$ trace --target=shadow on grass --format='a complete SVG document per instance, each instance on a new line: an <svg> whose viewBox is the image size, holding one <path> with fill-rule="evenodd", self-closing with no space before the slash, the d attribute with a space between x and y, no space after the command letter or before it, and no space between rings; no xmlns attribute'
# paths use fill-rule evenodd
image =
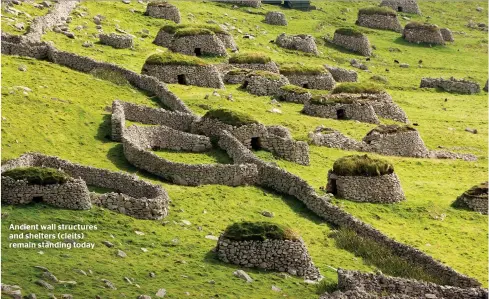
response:
<svg viewBox="0 0 489 299"><path fill-rule="evenodd" d="M102 122L99 126L97 130L97 135L96 133L95 139L103 142L104 143L111 142L111 115L109 114L104 114L102 120Z"/></svg>
<svg viewBox="0 0 489 299"><path fill-rule="evenodd" d="M441 45L432 45L428 43L413 43L407 42L402 36L395 39L394 39L393 43L409 47L422 48L433 48L442 49L446 48L445 46Z"/></svg>

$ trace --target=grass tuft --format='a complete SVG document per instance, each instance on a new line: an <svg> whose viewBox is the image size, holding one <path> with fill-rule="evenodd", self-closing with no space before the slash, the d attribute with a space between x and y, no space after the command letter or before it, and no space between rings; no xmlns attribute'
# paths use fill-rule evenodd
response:
<svg viewBox="0 0 489 299"><path fill-rule="evenodd" d="M196 36L201 35L214 35L216 34L212 31L206 28L194 27L188 27L186 28L178 29L173 36L178 37Z"/></svg>
<svg viewBox="0 0 489 299"><path fill-rule="evenodd" d="M487 198L488 196L488 183L487 181L475 186L463 193L466 195L472 197L482 197Z"/></svg>
<svg viewBox="0 0 489 299"><path fill-rule="evenodd" d="M97 78L111 82L117 85L124 86L130 86L130 84L126 78L121 74L115 71L107 69L101 68L96 68L91 71L90 74Z"/></svg>
<svg viewBox="0 0 489 299"><path fill-rule="evenodd" d="M150 56L146 59L146 64L157 65L178 65L199 66L204 66L210 64L205 61L197 57L193 56L186 55L178 53L174 53L169 51L162 53L157 53Z"/></svg>
<svg viewBox="0 0 489 299"><path fill-rule="evenodd" d="M366 176L370 177L375 176L379 176L393 173L394 169L393 165L389 162L383 159L372 158L367 155L351 155L340 158L334 162L333 167L333 173L340 176Z"/></svg>
<svg viewBox="0 0 489 299"><path fill-rule="evenodd" d="M238 127L241 126L255 123L259 122L251 116L242 112L234 110L221 108L219 109L213 109L208 111L203 117L206 118L215 119L220 121L226 124Z"/></svg>
<svg viewBox="0 0 489 299"><path fill-rule="evenodd" d="M281 86L280 89L285 91L290 92L297 94L304 94L310 92L306 89L295 85L289 84L287 85Z"/></svg>
<svg viewBox="0 0 489 299"><path fill-rule="evenodd" d="M255 70L248 74L248 78L249 77L257 76L266 78L270 80L280 80L281 77L280 74L275 73L267 71L259 70Z"/></svg>
<svg viewBox="0 0 489 299"><path fill-rule="evenodd" d="M332 93L335 94L343 93L356 94L366 93L367 94L379 94L385 92L385 90L383 87L373 83L363 83L351 82L347 82L338 85L333 89Z"/></svg>
<svg viewBox="0 0 489 299"><path fill-rule="evenodd" d="M241 222L239 223L235 223L227 227L223 234L225 238L237 241L249 241L253 240L260 241L264 241L269 239L274 240L298 240L301 238L290 228L282 225L266 222Z"/></svg>
<svg viewBox="0 0 489 299"><path fill-rule="evenodd" d="M229 63L232 64L264 64L268 63L272 61L270 57L262 53L253 52L253 53L249 52L251 53L240 53L232 55L229 59Z"/></svg>
<svg viewBox="0 0 489 299"><path fill-rule="evenodd" d="M66 182L70 177L70 176L63 172L53 168L41 167L19 167L21 168L16 168L3 172L2 176L10 177L16 180L26 180L30 184L40 185L61 184Z"/></svg>
<svg viewBox="0 0 489 299"><path fill-rule="evenodd" d="M378 15L393 16L397 16L397 12L392 9L388 7L369 7L367 8L363 8L359 10L358 14L361 15Z"/></svg>
<svg viewBox="0 0 489 299"><path fill-rule="evenodd" d="M178 31L180 30L193 28L196 29L206 29L211 31L216 34L222 34L229 35L229 33L220 27L216 25L207 24L203 25L183 24L168 24L164 26L160 29L170 34L174 34Z"/></svg>
<svg viewBox="0 0 489 299"><path fill-rule="evenodd" d="M326 73L325 67L321 66L314 66L310 65L308 66L296 64L288 64L280 67L280 73L284 75L320 75Z"/></svg>
<svg viewBox="0 0 489 299"><path fill-rule="evenodd" d="M352 28L338 28L340 29L336 29L335 34L337 34L349 36L359 37L363 36L363 33L362 33L356 29Z"/></svg>
<svg viewBox="0 0 489 299"><path fill-rule="evenodd" d="M251 71L252 73L252 71L248 69L235 68L226 73L230 75L248 75Z"/></svg>
<svg viewBox="0 0 489 299"><path fill-rule="evenodd" d="M339 289L338 286L337 282L333 282L329 280L324 279L319 282L319 283L316 287L316 293L317 295L321 295L327 293L332 293Z"/></svg>

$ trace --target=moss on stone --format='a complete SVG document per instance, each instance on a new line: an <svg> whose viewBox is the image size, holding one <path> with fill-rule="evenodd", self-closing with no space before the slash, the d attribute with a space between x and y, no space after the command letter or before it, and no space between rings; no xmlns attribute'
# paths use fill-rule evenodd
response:
<svg viewBox="0 0 489 299"><path fill-rule="evenodd" d="M376 84L370 83L361 83L351 82L348 82L337 85L333 90L332 93L335 94L343 93L356 94L360 94L364 93L369 94L379 94L385 91L383 87Z"/></svg>
<svg viewBox="0 0 489 299"><path fill-rule="evenodd" d="M259 70L255 70L248 74L249 77L257 76L266 78L270 80L280 80L280 74L275 73L267 71Z"/></svg>
<svg viewBox="0 0 489 299"><path fill-rule="evenodd" d="M241 53L235 54L229 58L229 63L232 64L264 64L268 63L272 61L270 57L262 53L258 53L254 52L256 53Z"/></svg>
<svg viewBox="0 0 489 299"><path fill-rule="evenodd" d="M174 7L173 5L167 2L152 1L154 2L150 2L146 5L148 6L153 7Z"/></svg>
<svg viewBox="0 0 489 299"><path fill-rule="evenodd" d="M166 52L153 54L146 59L146 64L157 65L177 65L198 66L204 66L209 64L205 61L195 56L184 55L179 53L173 53L169 51Z"/></svg>
<svg viewBox="0 0 489 299"><path fill-rule="evenodd" d="M226 73L229 75L246 75L250 73L251 71L252 73L252 71L248 69L235 68Z"/></svg>
<svg viewBox="0 0 489 299"><path fill-rule="evenodd" d="M360 15L378 15L393 16L397 16L397 12L392 9L388 7L382 6L384 7L369 7L360 9L358 13Z"/></svg>
<svg viewBox="0 0 489 299"><path fill-rule="evenodd" d="M338 28L340 29L336 29L335 34L345 35L347 36L362 37L363 35L363 33L353 28Z"/></svg>
<svg viewBox="0 0 489 299"><path fill-rule="evenodd" d="M477 197L488 198L488 183L487 181L475 186L465 192L464 191L464 195L471 197Z"/></svg>
<svg viewBox="0 0 489 299"><path fill-rule="evenodd" d="M175 34L178 30L193 28L203 30L201 29L206 29L211 31L216 34L222 34L229 35L229 33L220 27L216 25L203 25L183 24L169 24L162 27L162 30L170 34Z"/></svg>
<svg viewBox="0 0 489 299"><path fill-rule="evenodd" d="M26 180L30 184L42 185L59 184L65 183L70 177L70 176L63 172L53 168L41 167L19 167L3 172L2 176L10 177L16 180Z"/></svg>
<svg viewBox="0 0 489 299"><path fill-rule="evenodd" d="M206 28L196 27L186 27L188 28L183 28L176 30L174 36L177 37L195 36L202 35L214 35L216 34L212 31Z"/></svg>
<svg viewBox="0 0 489 299"><path fill-rule="evenodd" d="M238 222L240 223L235 223L227 227L223 234L223 237L231 240L238 241L249 241L253 240L255 241L276 240L298 240L300 239L296 232L295 232L290 228L282 225L266 222Z"/></svg>
<svg viewBox="0 0 489 299"><path fill-rule="evenodd" d="M351 98L341 98L329 97L326 95L314 95L310 100L311 104L318 105L324 105L324 106L340 104L352 104L355 100Z"/></svg>
<svg viewBox="0 0 489 299"><path fill-rule="evenodd" d="M336 160L333 166L333 173L340 176L366 176L370 177L375 176L379 176L393 173L394 169L393 165L389 162L382 159L372 158L367 155L352 155L350 156L346 156Z"/></svg>
<svg viewBox="0 0 489 299"><path fill-rule="evenodd" d="M280 89L284 91L293 93L298 94L304 94L310 92L306 89L295 85L289 84L287 85L281 86Z"/></svg>
<svg viewBox="0 0 489 299"><path fill-rule="evenodd" d="M405 132L409 132L416 131L416 129L408 125L404 125L402 126L394 124L390 125L381 125L371 130L367 135L369 135L375 132L382 134L393 134Z"/></svg>
<svg viewBox="0 0 489 299"><path fill-rule="evenodd" d="M414 21L407 24L406 23L405 29L416 29L432 31L438 31L439 29L440 28L436 25L427 23L416 22Z"/></svg>
<svg viewBox="0 0 489 299"><path fill-rule="evenodd" d="M206 118L215 119L226 124L238 127L241 126L255 123L259 122L251 116L242 112L223 108L219 109L213 109L208 111L203 117Z"/></svg>
<svg viewBox="0 0 489 299"><path fill-rule="evenodd" d="M318 75L326 73L325 67L321 66L314 66L308 65L310 66L295 64L288 64L280 67L280 73L284 75Z"/></svg>

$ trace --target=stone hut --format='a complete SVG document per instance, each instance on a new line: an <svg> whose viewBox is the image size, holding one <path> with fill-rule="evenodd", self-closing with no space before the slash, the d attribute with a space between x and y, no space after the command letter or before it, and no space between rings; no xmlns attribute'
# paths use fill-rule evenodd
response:
<svg viewBox="0 0 489 299"><path fill-rule="evenodd" d="M305 245L302 239L295 233L291 230L272 223L260 222L255 223L249 222L236 223L228 227L224 233L219 238L216 248L216 252L219 259L225 262L234 264L249 268L256 268L284 272L311 280L320 280L322 277L313 263ZM250 229L252 233L245 231Z"/></svg>
<svg viewBox="0 0 489 299"><path fill-rule="evenodd" d="M471 210L487 215L488 213L488 183L487 181L475 186L465 192L457 198L455 202L452 205L453 207Z"/></svg>
<svg viewBox="0 0 489 299"><path fill-rule="evenodd" d="M402 36L406 41L413 43L423 43L437 45L444 45L445 41L439 27L437 25L429 24L425 24L417 22L412 22L407 24L404 28Z"/></svg>
<svg viewBox="0 0 489 299"><path fill-rule="evenodd" d="M148 57L142 69L142 74L150 75L165 83L187 85L216 88L224 88L224 84L216 67L208 63L201 59L176 53L165 52L163 53L154 54Z"/></svg>
<svg viewBox="0 0 489 299"><path fill-rule="evenodd" d="M261 0L213 0L219 2L232 4L242 6L257 8L261 6Z"/></svg>
<svg viewBox="0 0 489 299"><path fill-rule="evenodd" d="M287 26L287 22L286 17L284 13L275 11L270 11L272 12L268 12L265 16L265 23L273 25Z"/></svg>
<svg viewBox="0 0 489 299"><path fill-rule="evenodd" d="M100 43L107 45L108 45L114 48L119 49L131 48L133 45L133 35L123 34L109 33L111 34L99 34Z"/></svg>
<svg viewBox="0 0 489 299"><path fill-rule="evenodd" d="M440 28L440 31L445 42L453 42L454 40L453 35L451 30L447 28Z"/></svg>
<svg viewBox="0 0 489 299"><path fill-rule="evenodd" d="M448 92L452 92L464 94L475 94L480 93L481 89L479 83L472 81L464 79L457 79L453 77L448 79L438 78L421 78L420 88L439 88L444 90Z"/></svg>
<svg viewBox="0 0 489 299"><path fill-rule="evenodd" d="M26 204L33 202L43 202L50 205L63 208L78 210L86 210L91 208L91 202L88 188L85 182L81 179L77 179L70 177L65 173L52 168L42 167L30 167L26 168L16 168L3 172L1 177L2 197L2 203L11 205Z"/></svg>
<svg viewBox="0 0 489 299"><path fill-rule="evenodd" d="M331 74L322 66L314 66L294 65L291 64L287 65L282 65L280 68L280 74L281 74L287 77L291 84L299 86L308 89L330 90L333 89L336 83Z"/></svg>
<svg viewBox="0 0 489 299"><path fill-rule="evenodd" d="M242 84L247 76L249 74L253 71L249 69L234 68L226 72L223 79L225 83L230 84Z"/></svg>
<svg viewBox="0 0 489 299"><path fill-rule="evenodd" d="M356 99L347 99L333 95L320 95L318 96L313 96L310 100L305 102L302 112L307 115L315 116L325 118L329 118L341 120L356 120L368 123L379 124L380 122L372 106L368 101Z"/></svg>
<svg viewBox="0 0 489 299"><path fill-rule="evenodd" d="M280 88L277 97L280 101L290 102L303 104L307 102L311 99L312 95L308 91L307 89L295 85L289 84L291 85L285 85L281 87Z"/></svg>
<svg viewBox="0 0 489 299"><path fill-rule="evenodd" d="M237 68L255 70L261 70L271 72L278 73L279 71L278 67L275 62L272 61L270 57L262 53L258 53L238 53L231 56L228 61L230 65Z"/></svg>
<svg viewBox="0 0 489 299"><path fill-rule="evenodd" d="M181 19L179 9L175 6L167 2L150 2L147 6L145 14L146 15L151 17L164 19L172 21L179 24Z"/></svg>
<svg viewBox="0 0 489 299"><path fill-rule="evenodd" d="M391 30L397 32L402 32L402 27L397 17L397 12L387 7L370 7L368 8L360 9L358 13L358 17L356 23L356 25L365 27L369 28L378 29Z"/></svg>
<svg viewBox="0 0 489 299"><path fill-rule="evenodd" d="M356 71L346 69L327 65L323 65L331 74L336 82L357 82L358 80L358 75Z"/></svg>
<svg viewBox="0 0 489 299"><path fill-rule="evenodd" d="M350 28L340 28L335 31L332 43L336 45L344 48L353 52L359 53L364 56L372 56L372 49L369 41L367 36L357 30Z"/></svg>
<svg viewBox="0 0 489 299"><path fill-rule="evenodd" d="M241 88L245 89L252 94L260 96L273 95L278 94L280 87L291 83L289 81L285 76L267 71L261 71L257 70L252 72L247 75L242 84Z"/></svg>
<svg viewBox="0 0 489 299"><path fill-rule="evenodd" d="M372 158L366 155L361 156L346 156L334 161L333 169L328 172L328 176L327 191L338 197L354 201L362 202L381 203L393 203L406 200L398 178L394 171L393 165L384 160Z"/></svg>
<svg viewBox="0 0 489 299"><path fill-rule="evenodd" d="M303 34L297 35L287 35L283 33L276 38L275 42L277 45L283 48L300 51L317 55L319 54L315 41L314 37L310 35Z"/></svg>
<svg viewBox="0 0 489 299"><path fill-rule="evenodd" d="M154 44L172 49L179 52L181 48L184 54L199 56L205 53L213 55L227 55L222 47L233 50L237 50L237 46L231 34L218 26L214 25L203 25L179 24L177 25L166 25L161 28L153 42ZM204 42L210 42L210 45L204 45ZM213 36L215 35L220 42L220 44ZM192 44L196 47L191 48Z"/></svg>
<svg viewBox="0 0 489 299"><path fill-rule="evenodd" d="M380 125L372 130L363 138L363 142L366 144L370 151L386 155L412 157L426 157L429 155L429 151L420 136L418 131L411 126L387 125Z"/></svg>
<svg viewBox="0 0 489 299"><path fill-rule="evenodd" d="M383 0L380 5L381 6L386 6L398 12L410 13L415 14L421 14L421 12L417 3L417 0Z"/></svg>

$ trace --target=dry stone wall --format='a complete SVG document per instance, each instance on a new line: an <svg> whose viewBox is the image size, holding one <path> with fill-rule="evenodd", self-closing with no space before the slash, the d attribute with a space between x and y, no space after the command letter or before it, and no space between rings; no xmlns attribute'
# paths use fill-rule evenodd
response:
<svg viewBox="0 0 489 299"><path fill-rule="evenodd" d="M403 33L403 38L407 41L413 43L418 43L416 44L423 43L437 45L444 45L445 41L439 28L433 29L426 29L422 27L417 28L404 28Z"/></svg>
<svg viewBox="0 0 489 299"><path fill-rule="evenodd" d="M418 132L414 130L412 131L406 131L393 133L383 134L372 129L362 140L368 147L368 151L379 153L385 155L412 157L424 158L429 156L429 151L425 145Z"/></svg>
<svg viewBox="0 0 489 299"><path fill-rule="evenodd" d="M380 14L360 14L359 12L358 18L356 22L357 25L369 28L378 29L391 30L397 32L402 32L402 27L397 17L397 16L386 15Z"/></svg>
<svg viewBox="0 0 489 299"><path fill-rule="evenodd" d="M261 147L271 152L275 155L283 159L297 163L303 165L309 165L309 147L307 143L302 141L297 141L293 140L288 131L285 127L275 126L271 127L267 127L267 136L261 138Z"/></svg>
<svg viewBox="0 0 489 299"><path fill-rule="evenodd" d="M261 74L249 73L245 79L242 85L242 87L246 89L249 93L260 96L272 95L276 95L279 91L282 86L289 84L289 80L284 76L275 74L277 78L273 77L260 75Z"/></svg>
<svg viewBox="0 0 489 299"><path fill-rule="evenodd" d="M121 34L111 33L109 34L99 34L100 42L101 43L107 45L108 45L114 48L119 49L131 48L133 45L133 36L126 34Z"/></svg>
<svg viewBox="0 0 489 299"><path fill-rule="evenodd" d="M281 13L283 12L272 11L270 12L268 12L265 16L265 23L273 25L287 26L287 22L285 14Z"/></svg>
<svg viewBox="0 0 489 299"><path fill-rule="evenodd" d="M360 54L364 56L372 56L372 49L369 41L366 35L356 36L339 34L341 33L335 31L332 43L336 45Z"/></svg>
<svg viewBox="0 0 489 299"><path fill-rule="evenodd" d="M371 123L375 124L379 124L380 122L372 106L368 102L362 101L354 101L350 103L335 103L323 105L324 104L316 104L312 101L307 101L304 105L302 112L303 113L308 115L320 117L324 118L341 119L357 120L361 122Z"/></svg>
<svg viewBox="0 0 489 299"><path fill-rule="evenodd" d="M479 83L463 79L456 79L452 77L448 79L438 78L421 78L420 88L440 88L448 92L452 92L466 94L473 94L480 93L481 89Z"/></svg>
<svg viewBox="0 0 489 299"><path fill-rule="evenodd" d="M279 90L277 94L277 98L282 101L297 103L303 104L309 101L312 97L311 93L307 92L303 93L299 93L281 88Z"/></svg>
<svg viewBox="0 0 489 299"><path fill-rule="evenodd" d="M336 82L357 82L358 80L358 75L355 71L337 67L330 66L328 65L324 65L325 68L331 73L333 77Z"/></svg>
<svg viewBox="0 0 489 299"><path fill-rule="evenodd" d="M268 270L273 270L283 272L287 272L292 275L300 276L310 280L317 280L321 278L319 271L314 265L302 240L286 240L244 241L237 241L228 239L220 235L216 249L217 255L220 260L249 268L258 268Z"/></svg>
<svg viewBox="0 0 489 299"><path fill-rule="evenodd" d="M193 56L207 55L222 56L227 56L226 48L223 42L214 34L199 34L201 35L181 36L183 37L174 36L169 47L171 51Z"/></svg>
<svg viewBox="0 0 489 299"><path fill-rule="evenodd" d="M310 89L325 90L329 90L333 89L336 83L332 75L328 72L326 72L321 74L315 75L289 74L285 75L291 84L299 86L305 88Z"/></svg>
<svg viewBox="0 0 489 299"><path fill-rule="evenodd" d="M166 83L175 84L191 85L204 87L217 88L224 88L224 84L220 75L216 67L212 65L155 65L146 63L143 67L142 74L146 74L156 78L161 81Z"/></svg>
<svg viewBox="0 0 489 299"><path fill-rule="evenodd" d="M488 200L487 185L487 181L486 184L485 193L479 194L470 194L467 192L465 192L457 198L453 204L453 206L458 207L463 207L487 215L488 213Z"/></svg>
<svg viewBox="0 0 489 299"><path fill-rule="evenodd" d="M141 219L160 219L168 215L169 196L161 186L151 184L140 179L136 176L77 164L52 156L48 156L36 153L29 153L21 156L2 165L2 172L13 168L33 166L40 167L50 167L62 170L74 178L83 180L88 185L111 189L116 191L100 195L93 195L92 203L126 215Z"/></svg>
<svg viewBox="0 0 489 299"><path fill-rule="evenodd" d="M453 42L454 40L453 35L451 30L447 28L441 28L440 31L444 40L444 41L449 42Z"/></svg>
<svg viewBox="0 0 489 299"><path fill-rule="evenodd" d="M26 180L18 180L8 177L2 176L1 180L2 196L1 194L2 203L11 205L26 204L33 202L36 198L40 198L43 202L57 207L78 210L85 210L91 208L91 202L89 192L85 182L80 179L70 179L64 183L60 184L41 185L28 183Z"/></svg>
<svg viewBox="0 0 489 299"><path fill-rule="evenodd" d="M383 0L380 5L381 6L386 6L396 11L401 12L416 14L421 14L421 12L417 3L417 0Z"/></svg>
<svg viewBox="0 0 489 299"><path fill-rule="evenodd" d="M360 151L362 150L364 145L354 139L350 138L335 130L330 128L325 128L321 126L314 130L314 132L310 132L308 136L312 144L320 146L325 146L331 148L335 148L347 150Z"/></svg>
<svg viewBox="0 0 489 299"><path fill-rule="evenodd" d="M283 48L300 51L316 55L320 55L319 54L314 37L310 35L301 34L299 35L287 35L284 33L278 36L275 42L277 45Z"/></svg>
<svg viewBox="0 0 489 299"><path fill-rule="evenodd" d="M230 63L231 66L241 69L258 70L268 71L271 72L275 73L279 73L279 69L275 62L272 61L264 64L256 63L246 64Z"/></svg>
<svg viewBox="0 0 489 299"><path fill-rule="evenodd" d="M365 176L340 176L335 174L330 170L328 173L328 178L327 191L335 194L339 197L354 201L362 202L381 203L395 203L405 200L404 192L401 187L399 179L395 173L369 177Z"/></svg>
<svg viewBox="0 0 489 299"><path fill-rule="evenodd" d="M176 23L180 23L181 18L179 10L177 7L169 3L162 3L157 5L153 5L149 4L146 9L145 15L147 15L151 17L164 19L172 21Z"/></svg>
<svg viewBox="0 0 489 299"><path fill-rule="evenodd" d="M225 83L232 84L242 84L246 78L247 75L252 72L251 70L241 69L234 69L234 70L226 72L224 75L223 80Z"/></svg>
<svg viewBox="0 0 489 299"><path fill-rule="evenodd" d="M198 38L200 36L186 36L193 39L185 39L174 44L179 38L175 37L174 33L170 33L166 32L163 28L161 28L154 40L153 43L160 46L172 49L175 49L175 51L183 51L182 53L192 53L190 55L195 55L195 48L201 48L199 49L205 48L209 53L214 52L219 53L216 55L228 55L225 51L223 53L222 46L228 48L234 51L238 49L237 45L232 35L223 33L217 33L210 38L202 35ZM209 41L213 43L209 45L204 44ZM216 42L215 36L218 40Z"/></svg>

